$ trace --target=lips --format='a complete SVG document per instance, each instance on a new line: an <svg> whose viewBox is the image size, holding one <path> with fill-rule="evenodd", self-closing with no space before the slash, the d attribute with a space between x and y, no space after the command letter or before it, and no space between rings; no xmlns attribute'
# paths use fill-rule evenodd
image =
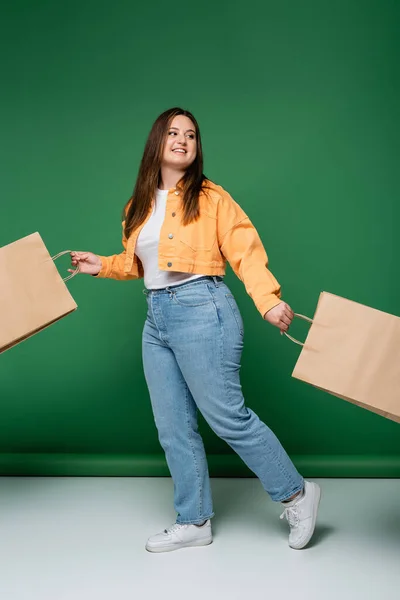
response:
<svg viewBox="0 0 400 600"><path fill-rule="evenodd" d="M179 154L186 154L186 150L179 148L175 149L173 149L172 152Z"/></svg>

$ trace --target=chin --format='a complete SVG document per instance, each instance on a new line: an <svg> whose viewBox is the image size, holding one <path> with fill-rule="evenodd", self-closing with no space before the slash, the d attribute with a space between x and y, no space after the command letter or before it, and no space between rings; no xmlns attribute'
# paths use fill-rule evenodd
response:
<svg viewBox="0 0 400 600"><path fill-rule="evenodd" d="M180 159L176 160L176 157L175 160L170 160L166 161L166 164L169 166L178 167L181 169L186 169L191 165L193 161L184 160Z"/></svg>

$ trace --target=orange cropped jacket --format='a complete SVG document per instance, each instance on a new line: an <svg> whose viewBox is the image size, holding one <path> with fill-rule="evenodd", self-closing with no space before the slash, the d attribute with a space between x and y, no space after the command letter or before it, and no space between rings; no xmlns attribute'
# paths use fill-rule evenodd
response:
<svg viewBox="0 0 400 600"><path fill-rule="evenodd" d="M268 257L256 229L242 209L222 187L207 181L199 197L200 207L200 217L195 221L183 226L182 219L183 212L181 202L182 191L179 187L170 189L168 193L165 218L162 226L159 244L159 269L212 276L224 276L227 260L243 284L262 316L280 302L280 285L268 268ZM124 249L122 253L110 256L100 256L102 267L98 277L113 278L119 280L138 279L143 277L143 267L135 252L136 241L142 228L151 215L151 209L145 221L127 239L123 233L122 242Z"/></svg>

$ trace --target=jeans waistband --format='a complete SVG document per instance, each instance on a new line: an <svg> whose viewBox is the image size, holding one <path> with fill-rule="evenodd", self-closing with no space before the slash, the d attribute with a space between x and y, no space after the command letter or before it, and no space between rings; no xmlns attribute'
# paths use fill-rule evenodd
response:
<svg viewBox="0 0 400 600"><path fill-rule="evenodd" d="M160 294L169 293L174 290L183 288L189 286L193 286L208 281L212 281L218 287L218 283L222 282L223 278L219 276L201 276L199 278L179 284L159 289L144 289L143 292L145 295L152 294Z"/></svg>

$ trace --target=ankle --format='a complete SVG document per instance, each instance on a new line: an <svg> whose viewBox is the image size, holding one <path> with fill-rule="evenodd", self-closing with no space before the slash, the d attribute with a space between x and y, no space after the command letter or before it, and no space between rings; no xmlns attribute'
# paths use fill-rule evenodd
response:
<svg viewBox="0 0 400 600"><path fill-rule="evenodd" d="M201 527L204 526L207 521L206 520L204 521L203 522L198 524L193 524L197 527Z"/></svg>
<svg viewBox="0 0 400 600"><path fill-rule="evenodd" d="M292 502L297 499L300 499L304 494L304 487L303 489L299 491L295 494L286 500L282 502L285 504L286 503Z"/></svg>

